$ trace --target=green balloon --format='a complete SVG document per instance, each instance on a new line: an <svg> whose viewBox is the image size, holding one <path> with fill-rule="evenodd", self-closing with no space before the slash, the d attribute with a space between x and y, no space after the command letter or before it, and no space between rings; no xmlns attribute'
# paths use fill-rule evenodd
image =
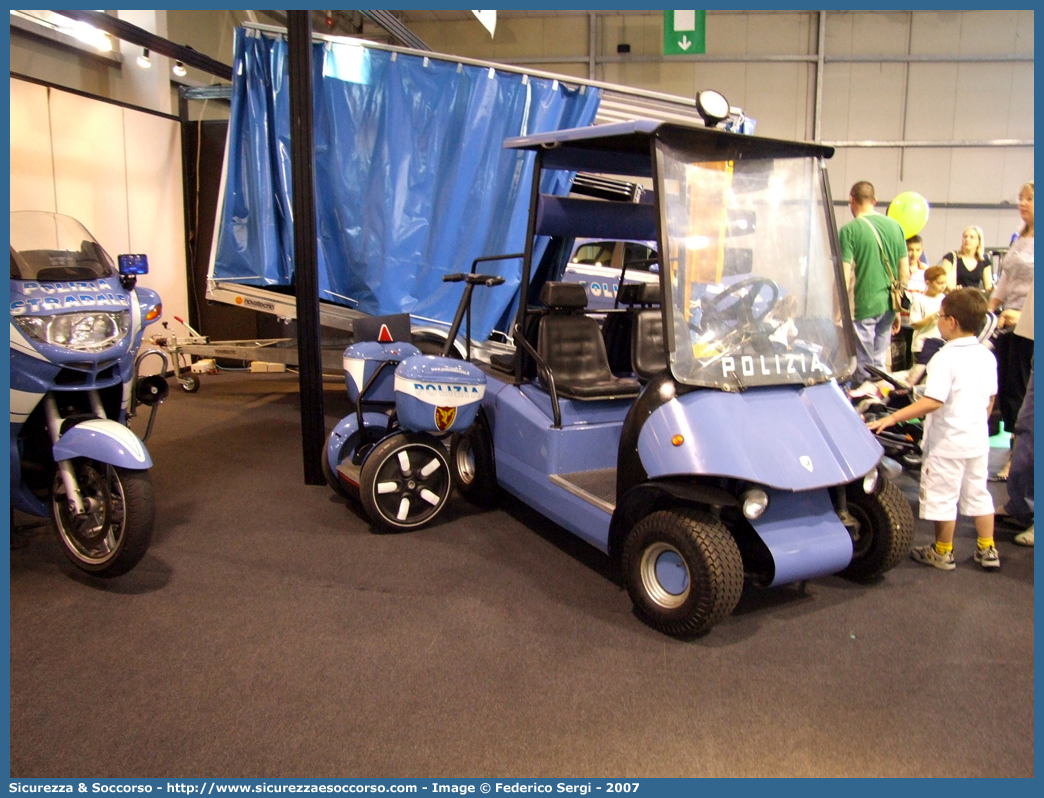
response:
<svg viewBox="0 0 1044 798"><path fill-rule="evenodd" d="M907 191L896 196L888 207L887 216L899 223L907 239L919 233L927 223L929 216L929 205L923 196L915 192Z"/></svg>

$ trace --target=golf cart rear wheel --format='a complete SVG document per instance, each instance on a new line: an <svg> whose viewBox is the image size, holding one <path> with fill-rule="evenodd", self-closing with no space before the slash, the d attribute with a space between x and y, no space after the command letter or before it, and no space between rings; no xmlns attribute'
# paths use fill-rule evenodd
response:
<svg viewBox="0 0 1044 798"><path fill-rule="evenodd" d="M637 523L624 542L622 557L625 584L638 615L653 628L671 635L688 635L705 631L731 613L741 597L744 576L742 559L737 544L725 526L715 519L688 507L654 512Z"/></svg>
<svg viewBox="0 0 1044 798"><path fill-rule="evenodd" d="M895 485L885 480L876 493L866 495L860 480L847 486L846 491L848 511L858 523L858 528L853 536L853 557L851 563L841 572L843 576L861 581L872 580L894 567L908 555L911 549L915 522L909 502Z"/></svg>
<svg viewBox="0 0 1044 798"><path fill-rule="evenodd" d="M481 412L473 424L463 432L454 436L451 449L450 460L454 481L459 492L468 501L481 506L488 506L493 503L496 494L497 484L493 451L488 427Z"/></svg>
<svg viewBox="0 0 1044 798"><path fill-rule="evenodd" d="M420 527L432 521L445 505L453 486L443 444L432 436L420 433L396 433L376 444L363 462L360 474L360 494L364 508L379 531L396 532Z"/></svg>

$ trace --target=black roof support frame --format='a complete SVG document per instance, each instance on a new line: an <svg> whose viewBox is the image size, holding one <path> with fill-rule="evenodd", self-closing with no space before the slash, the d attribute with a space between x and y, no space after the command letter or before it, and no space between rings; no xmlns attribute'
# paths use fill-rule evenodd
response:
<svg viewBox="0 0 1044 798"><path fill-rule="evenodd" d="M69 18L87 23L122 40L148 49L153 52L182 62L187 65L228 81L232 80L232 67L203 54L187 46L179 45L139 27L100 11L88 10L66 10L52 11Z"/></svg>
<svg viewBox="0 0 1044 798"><path fill-rule="evenodd" d="M312 70L312 32L310 11L288 10L288 57L293 220L294 236L294 277L297 317L300 402L305 483L311 485L326 484L322 466L325 432L320 333L317 227L315 211Z"/></svg>

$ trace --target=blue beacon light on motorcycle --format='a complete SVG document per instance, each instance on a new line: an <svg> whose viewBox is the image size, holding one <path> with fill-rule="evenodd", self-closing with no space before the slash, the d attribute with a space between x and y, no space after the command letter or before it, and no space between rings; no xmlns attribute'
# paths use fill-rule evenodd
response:
<svg viewBox="0 0 1044 798"><path fill-rule="evenodd" d="M148 260L146 254L120 254L118 257L118 268L121 284L126 290L130 291L134 289L137 277L148 273Z"/></svg>
<svg viewBox="0 0 1044 798"><path fill-rule="evenodd" d="M118 257L118 265L120 274L127 276L138 276L146 274L149 272L147 255L143 254L120 254Z"/></svg>

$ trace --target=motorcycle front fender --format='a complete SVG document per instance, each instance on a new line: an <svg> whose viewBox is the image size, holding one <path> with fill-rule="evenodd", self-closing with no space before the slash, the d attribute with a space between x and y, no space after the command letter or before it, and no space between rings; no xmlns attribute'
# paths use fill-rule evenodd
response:
<svg viewBox="0 0 1044 798"><path fill-rule="evenodd" d="M133 431L115 421L107 419L92 419L77 424L62 435L52 449L55 462L80 457L84 457L112 465L134 470L144 470L152 467L152 460L144 444Z"/></svg>

